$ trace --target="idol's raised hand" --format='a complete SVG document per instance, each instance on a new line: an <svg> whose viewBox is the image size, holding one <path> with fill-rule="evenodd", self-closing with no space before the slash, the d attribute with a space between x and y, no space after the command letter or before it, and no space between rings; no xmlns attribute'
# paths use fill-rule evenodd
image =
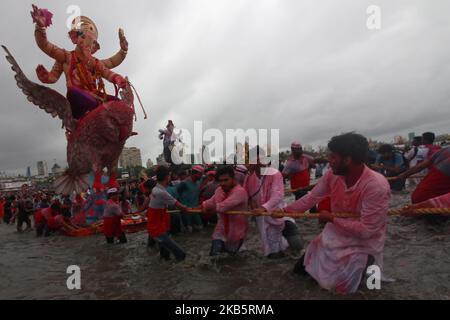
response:
<svg viewBox="0 0 450 320"><path fill-rule="evenodd" d="M32 17L33 21L38 27L45 28L51 25L52 24L52 20L53 14L46 9L39 9L36 5L32 5L32 7L33 11L30 12Z"/></svg>
<svg viewBox="0 0 450 320"><path fill-rule="evenodd" d="M126 52L128 51L128 42L124 34L124 33L123 29L119 29L119 34L120 46L123 51Z"/></svg>

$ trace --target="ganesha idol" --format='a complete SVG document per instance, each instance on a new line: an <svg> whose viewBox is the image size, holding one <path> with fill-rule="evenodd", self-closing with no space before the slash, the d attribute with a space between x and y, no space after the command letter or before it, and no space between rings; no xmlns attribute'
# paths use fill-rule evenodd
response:
<svg viewBox="0 0 450 320"><path fill-rule="evenodd" d="M16 74L15 78L19 87L31 102L53 116L60 118L66 131L67 143L67 160L69 167L66 173L55 182L56 192L66 194L85 191L88 187L88 175L94 172L101 172L106 168L111 175L116 169L119 157L127 140L133 135L134 97L127 79L111 70L123 62L127 54L128 44L122 30L119 29L120 51L109 59L99 60L94 55L100 48L98 41L98 28L92 20L84 16L77 18L73 21L69 36L75 47L72 51L60 48L47 39L46 29L52 24L52 13L44 9L40 9L33 5L32 18L35 25L35 39L38 46L45 54L55 60L53 67L49 72L40 64L36 70L39 80L46 84L56 83L64 72L67 88L66 97L52 89L35 83L28 79L6 47L7 58ZM112 83L115 89L115 94L111 95L106 92L105 81Z"/></svg>

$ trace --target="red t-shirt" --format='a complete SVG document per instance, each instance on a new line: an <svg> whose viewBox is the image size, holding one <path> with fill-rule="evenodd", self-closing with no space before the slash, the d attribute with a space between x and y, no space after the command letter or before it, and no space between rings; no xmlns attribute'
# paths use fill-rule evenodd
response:
<svg viewBox="0 0 450 320"><path fill-rule="evenodd" d="M428 149L427 158L430 159L431 159L433 155L437 152L441 150L441 148L442 147L431 144L426 145L424 146Z"/></svg>

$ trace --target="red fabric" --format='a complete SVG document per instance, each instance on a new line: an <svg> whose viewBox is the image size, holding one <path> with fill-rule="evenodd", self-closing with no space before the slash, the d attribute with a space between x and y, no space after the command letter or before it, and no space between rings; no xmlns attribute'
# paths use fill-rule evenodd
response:
<svg viewBox="0 0 450 320"><path fill-rule="evenodd" d="M107 202L103 199L99 199L95 201L94 204L98 206L105 205L106 203Z"/></svg>
<svg viewBox="0 0 450 320"><path fill-rule="evenodd" d="M48 221L48 220L52 219L55 215L52 210L51 208L47 208L42 210L41 211L44 219Z"/></svg>
<svg viewBox="0 0 450 320"><path fill-rule="evenodd" d="M43 210L39 210L34 216L35 226L36 226L42 223L44 219Z"/></svg>
<svg viewBox="0 0 450 320"><path fill-rule="evenodd" d="M224 228L225 234L229 235L229 227L230 223L229 219L229 215L225 214L223 215L224 221Z"/></svg>
<svg viewBox="0 0 450 320"><path fill-rule="evenodd" d="M429 149L427 156L428 159L432 159L430 158L437 152L441 150L441 147L440 146L436 146L436 145L431 144L429 145L425 145L425 147Z"/></svg>
<svg viewBox="0 0 450 320"><path fill-rule="evenodd" d="M412 195L412 203L415 204L443 195L450 192L450 176L446 175L433 166L430 171L426 177L421 181L415 190Z"/></svg>
<svg viewBox="0 0 450 320"><path fill-rule="evenodd" d="M130 128L126 125L122 125L124 126L120 126L120 134L119 139L122 141L127 139L130 135Z"/></svg>
<svg viewBox="0 0 450 320"><path fill-rule="evenodd" d="M113 171L110 176L110 178L108 184L108 188L120 188L120 186L118 182L117 181L117 173L114 171Z"/></svg>
<svg viewBox="0 0 450 320"><path fill-rule="evenodd" d="M76 216L71 219L71 223L78 226L82 226L86 224L86 213L82 211L80 211Z"/></svg>
<svg viewBox="0 0 450 320"><path fill-rule="evenodd" d="M167 210L168 209L155 209L149 208L147 212L148 223L147 224L147 229L149 234L152 238L156 238L166 233L170 230L171 217Z"/></svg>
<svg viewBox="0 0 450 320"><path fill-rule="evenodd" d="M6 202L7 201L0 201L0 218L1 220L4 216L4 206Z"/></svg>
<svg viewBox="0 0 450 320"><path fill-rule="evenodd" d="M122 227L121 224L121 217L117 216L112 216L114 217L105 217L104 220L103 226L103 230L105 237L111 238L116 237L120 237L123 233Z"/></svg>
<svg viewBox="0 0 450 320"><path fill-rule="evenodd" d="M326 211L331 212L331 198L327 198L325 199L319 203L318 207L318 211L321 212Z"/></svg>
<svg viewBox="0 0 450 320"><path fill-rule="evenodd" d="M102 179L102 173L101 171L97 171L95 175L95 179L94 181L93 188L99 190L104 189L104 186L101 181Z"/></svg>
<svg viewBox="0 0 450 320"><path fill-rule="evenodd" d="M141 182L143 183L139 184L139 190L143 193L145 193L149 191L150 190L147 190L145 186L145 182Z"/></svg>
<svg viewBox="0 0 450 320"><path fill-rule="evenodd" d="M45 222L50 230L58 230L62 227L62 223L64 219L62 215L55 215L55 213L50 209L52 208L46 208L39 211L34 215L35 225L39 225L40 223Z"/></svg>
<svg viewBox="0 0 450 320"><path fill-rule="evenodd" d="M59 221L58 216L53 216L48 219L46 219L47 225L50 230L57 230L61 228L61 223Z"/></svg>
<svg viewBox="0 0 450 320"><path fill-rule="evenodd" d="M291 180L291 188L294 189L304 188L309 186L311 178L309 169L298 172L292 175Z"/></svg>

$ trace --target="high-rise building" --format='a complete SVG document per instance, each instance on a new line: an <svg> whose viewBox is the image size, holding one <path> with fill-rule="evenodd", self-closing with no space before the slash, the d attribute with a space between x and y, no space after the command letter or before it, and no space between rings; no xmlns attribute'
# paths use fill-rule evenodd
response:
<svg viewBox="0 0 450 320"><path fill-rule="evenodd" d="M48 174L48 170L47 163L44 161L41 161L37 162L37 167L38 175L41 176L47 176Z"/></svg>
<svg viewBox="0 0 450 320"><path fill-rule="evenodd" d="M27 171L26 176L28 179L31 178L31 167L27 167Z"/></svg>
<svg viewBox="0 0 450 320"><path fill-rule="evenodd" d="M133 147L129 148L124 148L119 160L119 164L121 168L136 167L141 167L142 165L142 160L141 153L140 149Z"/></svg>

